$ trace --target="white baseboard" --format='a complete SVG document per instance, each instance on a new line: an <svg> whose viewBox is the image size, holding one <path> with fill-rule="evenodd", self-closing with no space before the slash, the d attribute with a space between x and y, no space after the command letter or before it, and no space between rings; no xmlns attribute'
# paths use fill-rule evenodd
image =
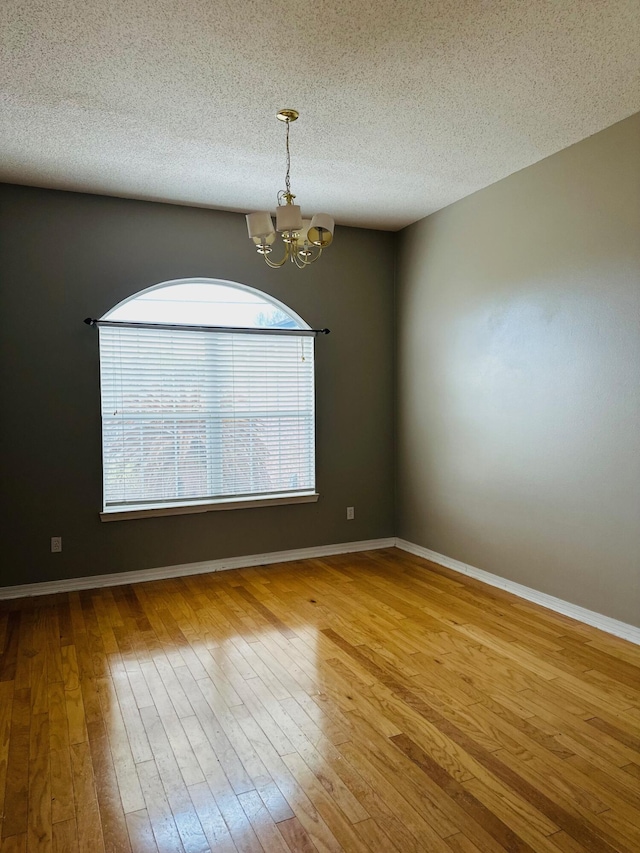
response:
<svg viewBox="0 0 640 853"><path fill-rule="evenodd" d="M634 643L640 646L640 628L622 622L477 568L400 538L389 537L382 539L366 540L236 557L132 571L4 587L0 587L0 599L7 599L113 586L284 562L318 558L326 556L395 547L468 576L564 615Z"/></svg>
<svg viewBox="0 0 640 853"><path fill-rule="evenodd" d="M340 554L394 547L396 538L391 537L383 539L366 540L260 554L235 557L163 567L100 575L4 587L0 587L0 599L7 599L113 586L241 568L253 566L308 559Z"/></svg>
<svg viewBox="0 0 640 853"><path fill-rule="evenodd" d="M395 542L396 547L462 574L468 576L564 615L636 644L640 645L640 628L614 619L528 587L456 560L405 540L397 538Z"/></svg>

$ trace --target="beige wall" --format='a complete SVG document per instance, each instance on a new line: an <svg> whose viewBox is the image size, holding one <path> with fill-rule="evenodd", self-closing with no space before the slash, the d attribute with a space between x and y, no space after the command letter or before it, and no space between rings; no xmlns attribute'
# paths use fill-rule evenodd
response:
<svg viewBox="0 0 640 853"><path fill-rule="evenodd" d="M397 534L432 550L632 624L640 623L640 115L636 115L453 205L404 230L400 236L397 277L398 439Z"/></svg>
<svg viewBox="0 0 640 853"><path fill-rule="evenodd" d="M306 270L268 270L247 239L244 215L7 185L0 187L0 344L1 352L0 481L2 485L0 586L161 566L393 535L393 290L394 235L352 228L337 228L334 244L317 265ZM100 316L121 299L153 283L189 276L210 276L242 282L275 295L315 327L329 327L332 334L317 341L317 459L319 503L313 504L101 523L101 441L97 334L81 322L88 316ZM63 536L63 554L50 554L50 536ZM346 506L356 506L356 520L346 521Z"/></svg>

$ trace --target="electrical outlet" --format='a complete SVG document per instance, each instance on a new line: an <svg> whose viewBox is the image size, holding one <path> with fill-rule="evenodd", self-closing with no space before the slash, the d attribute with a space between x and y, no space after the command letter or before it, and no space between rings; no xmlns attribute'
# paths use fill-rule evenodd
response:
<svg viewBox="0 0 640 853"><path fill-rule="evenodd" d="M57 553L62 552L62 537L59 536L55 537L51 537L51 553Z"/></svg>
<svg viewBox="0 0 640 853"><path fill-rule="evenodd" d="M353 520L355 516L355 513L353 505L352 507L347 507L346 510L346 516L347 520Z"/></svg>

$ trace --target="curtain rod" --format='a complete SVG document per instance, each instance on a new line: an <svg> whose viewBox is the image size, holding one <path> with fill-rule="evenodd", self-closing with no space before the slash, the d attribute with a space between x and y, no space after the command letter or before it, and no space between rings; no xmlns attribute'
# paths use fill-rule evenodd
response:
<svg viewBox="0 0 640 853"><path fill-rule="evenodd" d="M195 331L275 335L302 336L313 336L322 334L326 335L330 333L330 329L293 329L259 328L230 327L216 326L206 326L182 324L174 324L139 322L102 320L86 318L83 323L93 327L110 327L169 330L180 331Z"/></svg>

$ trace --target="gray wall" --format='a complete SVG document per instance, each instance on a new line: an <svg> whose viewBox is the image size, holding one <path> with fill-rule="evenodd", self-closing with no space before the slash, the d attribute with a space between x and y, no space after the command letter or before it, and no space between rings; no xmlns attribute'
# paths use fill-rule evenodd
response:
<svg viewBox="0 0 640 853"><path fill-rule="evenodd" d="M222 212L6 185L0 187L0 338L1 354L2 542L0 586L135 569L393 535L393 234L338 227L335 242L315 268L269 271L248 242L243 215ZM121 299L153 283L190 276L207 276L242 282L275 295L315 327L330 327L332 334L317 341L317 460L319 503L101 523L101 441L97 334L81 322L87 315L100 316ZM63 536L63 554L50 554L50 536ZM346 522L346 505L356 506L356 520Z"/></svg>
<svg viewBox="0 0 640 853"><path fill-rule="evenodd" d="M635 625L640 625L640 115L636 115L453 205L404 230L400 239L397 290L398 314L398 454L397 535L435 551Z"/></svg>

